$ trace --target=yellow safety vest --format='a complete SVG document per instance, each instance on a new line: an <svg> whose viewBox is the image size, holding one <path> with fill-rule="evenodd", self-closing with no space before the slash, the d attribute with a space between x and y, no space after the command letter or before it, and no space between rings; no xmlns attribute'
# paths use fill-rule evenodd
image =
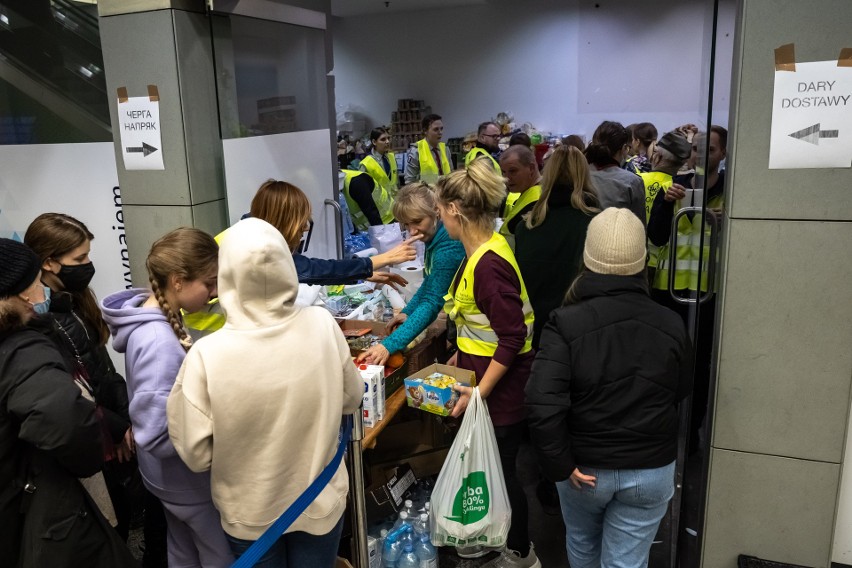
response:
<svg viewBox="0 0 852 568"><path fill-rule="evenodd" d="M182 312L184 324L194 341L204 336L214 332L222 328L226 321L225 315L219 303L218 297L209 301L203 309L193 313L188 313ZM229 229L226 229L215 236L215 240L219 245Z"/></svg>
<svg viewBox="0 0 852 568"><path fill-rule="evenodd" d="M637 173L643 180L645 191L646 227L649 221L653 202L660 191L666 192L672 185L673 179L671 175L663 172L656 171L652 172ZM647 245L649 257L647 267L656 268L658 264L659 247L649 241Z"/></svg>
<svg viewBox="0 0 852 568"><path fill-rule="evenodd" d="M392 152L388 152L386 156L389 162L390 170L390 177L385 171L383 166L370 154L361 160L361 164L365 167L366 171L378 185L385 189L389 196L394 199L399 189L397 165L395 157Z"/></svg>
<svg viewBox="0 0 852 568"><path fill-rule="evenodd" d="M493 357L498 345L498 337L491 327L489 319L478 308L474 295L474 273L477 263L486 252L492 251L508 262L516 272L521 286L520 297L523 303L524 322L527 327L527 334L525 342L519 353L529 352L532 348L534 314L521 273L513 253L504 237L495 232L488 241L479 247L468 260L457 286L444 296L444 310L457 326L457 343L459 350L468 354L480 356Z"/></svg>
<svg viewBox="0 0 852 568"><path fill-rule="evenodd" d="M468 168L470 163L475 159L481 156L486 156L492 161L495 171L498 175L502 176L502 171L498 162L485 149L479 147L475 147L466 154L464 162L465 168Z"/></svg>
<svg viewBox="0 0 852 568"><path fill-rule="evenodd" d="M504 208L501 217L506 219L509 215L515 202L520 198L521 194L520 192L509 192L507 195Z"/></svg>
<svg viewBox="0 0 852 568"><path fill-rule="evenodd" d="M507 204L506 208L508 212L505 216L503 224L500 229L500 233L505 237L512 234L508 227L510 221L525 208L529 205L538 201L541 197L541 185L534 185L518 195L519 196L510 207L507 199Z"/></svg>
<svg viewBox="0 0 852 568"><path fill-rule="evenodd" d="M700 292L707 291L710 255L710 241L711 229L708 222L705 226L703 214L695 214L691 220L686 214L679 219L677 229L677 241L674 286L675 290L699 291L698 278L699 266L701 270ZM657 268L654 279L653 288L667 290L669 281L669 266L670 246L667 244L660 247ZM725 202L722 194L709 200L706 208L721 208ZM704 231L703 250L699 248L702 226ZM675 209L679 209L680 201ZM713 263L718 259L712 259Z"/></svg>
<svg viewBox="0 0 852 568"><path fill-rule="evenodd" d="M433 184L437 181L440 176L440 171L432 153L431 148L425 139L421 139L417 144L420 173L420 180L426 183ZM441 163L441 169L446 175L452 171L445 143L440 142L438 147Z"/></svg>
<svg viewBox="0 0 852 568"><path fill-rule="evenodd" d="M370 223L355 200L351 198L349 190L351 181L357 176L362 175L369 175L364 172L353 170L344 169L343 172L345 176L344 185L344 193L347 204L349 208L353 223L358 230L365 231L369 228ZM383 224L388 224L393 222L392 203L392 199L385 188L378 183L374 183L374 188L372 193L372 197L376 205Z"/></svg>

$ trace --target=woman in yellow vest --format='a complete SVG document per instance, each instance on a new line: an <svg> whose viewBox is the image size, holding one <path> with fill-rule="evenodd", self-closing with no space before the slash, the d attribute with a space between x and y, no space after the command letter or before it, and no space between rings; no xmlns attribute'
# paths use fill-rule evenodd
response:
<svg viewBox="0 0 852 568"><path fill-rule="evenodd" d="M503 236L493 231L495 218L506 195L505 182L493 169L487 160L475 160L465 169L451 173L437 181L436 196L439 215L450 237L462 241L466 257L455 276L445 299L445 310L456 325L458 351L450 363L475 372L480 393L487 403L494 427L512 513L512 523L508 536L504 564L513 566L540 567L528 535L528 508L525 494L517 476L516 459L525 428L524 389L528 380L534 355L532 348L533 313L521 274L511 249ZM472 389L457 386L460 396L453 410L453 416L459 416L466 408Z"/></svg>
<svg viewBox="0 0 852 568"><path fill-rule="evenodd" d="M389 151L391 145L389 132L386 128L380 127L372 130L370 134L371 152L360 161L359 169L372 177L376 184L384 190L392 200L397 194L399 185L398 180L398 169L394 153Z"/></svg>

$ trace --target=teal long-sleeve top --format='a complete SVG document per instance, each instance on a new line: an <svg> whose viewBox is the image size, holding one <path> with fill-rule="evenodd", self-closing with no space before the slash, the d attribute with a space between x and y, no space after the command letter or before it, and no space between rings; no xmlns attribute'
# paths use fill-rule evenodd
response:
<svg viewBox="0 0 852 568"><path fill-rule="evenodd" d="M382 341L382 345L392 354L402 350L434 321L444 306L443 296L447 293L454 276L465 256L464 248L461 242L450 238L443 224L439 222L434 237L426 246L424 262L424 279L420 287L411 300L401 311L409 316L394 332Z"/></svg>

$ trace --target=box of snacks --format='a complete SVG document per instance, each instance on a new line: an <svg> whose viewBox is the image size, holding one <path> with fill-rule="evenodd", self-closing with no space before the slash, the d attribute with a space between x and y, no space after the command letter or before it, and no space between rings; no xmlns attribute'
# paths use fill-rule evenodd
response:
<svg viewBox="0 0 852 568"><path fill-rule="evenodd" d="M404 380L405 391L408 406L443 416L450 415L458 397L458 393L453 388L457 383L466 386L475 386L475 375L472 371L441 364L432 364L411 375Z"/></svg>

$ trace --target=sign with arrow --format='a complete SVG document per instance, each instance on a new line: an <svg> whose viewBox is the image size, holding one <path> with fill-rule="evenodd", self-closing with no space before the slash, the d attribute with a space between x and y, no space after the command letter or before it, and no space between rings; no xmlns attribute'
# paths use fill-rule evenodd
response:
<svg viewBox="0 0 852 568"><path fill-rule="evenodd" d="M148 85L149 94L145 97L128 97L126 88L118 89L118 123L120 127L121 146L125 170L164 170L159 112L159 95L156 86Z"/></svg>
<svg viewBox="0 0 852 568"><path fill-rule="evenodd" d="M787 65L778 65L776 52L776 64L770 146L769 169L834 168L852 168L852 68L838 61L807 62L803 63L792 62Z"/></svg>

